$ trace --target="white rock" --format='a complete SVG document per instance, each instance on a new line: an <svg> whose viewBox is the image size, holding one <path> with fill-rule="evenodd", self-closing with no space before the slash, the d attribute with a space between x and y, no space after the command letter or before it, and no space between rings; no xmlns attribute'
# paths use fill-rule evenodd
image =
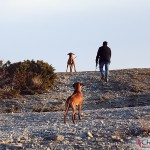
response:
<svg viewBox="0 0 150 150"><path fill-rule="evenodd" d="M56 140L59 141L63 141L64 140L64 136L62 135L57 135Z"/></svg>
<svg viewBox="0 0 150 150"><path fill-rule="evenodd" d="M93 137L92 133L88 131L87 134L88 136L92 138Z"/></svg>

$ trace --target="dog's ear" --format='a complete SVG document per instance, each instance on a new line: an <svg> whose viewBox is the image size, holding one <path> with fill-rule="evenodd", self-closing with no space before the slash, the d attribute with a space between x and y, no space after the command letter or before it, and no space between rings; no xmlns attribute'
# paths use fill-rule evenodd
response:
<svg viewBox="0 0 150 150"><path fill-rule="evenodd" d="M82 86L84 86L84 84L82 83L79 84Z"/></svg>

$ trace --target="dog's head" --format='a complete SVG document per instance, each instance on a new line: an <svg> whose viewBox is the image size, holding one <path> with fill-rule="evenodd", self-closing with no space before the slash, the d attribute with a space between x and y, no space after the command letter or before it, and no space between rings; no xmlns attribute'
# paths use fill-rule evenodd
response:
<svg viewBox="0 0 150 150"><path fill-rule="evenodd" d="M76 55L75 54L71 52L66 55L69 55L69 58L73 58L74 56L72 55Z"/></svg>
<svg viewBox="0 0 150 150"><path fill-rule="evenodd" d="M70 56L71 55L76 55L74 53L70 52L71 53L66 54Z"/></svg>
<svg viewBox="0 0 150 150"><path fill-rule="evenodd" d="M76 82L73 84L73 88L76 90L80 88L81 89L83 85L81 82Z"/></svg>

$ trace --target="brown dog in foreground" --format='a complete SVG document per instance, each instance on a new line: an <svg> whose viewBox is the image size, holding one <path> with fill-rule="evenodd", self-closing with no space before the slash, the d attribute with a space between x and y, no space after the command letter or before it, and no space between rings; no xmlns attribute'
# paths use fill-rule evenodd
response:
<svg viewBox="0 0 150 150"><path fill-rule="evenodd" d="M83 98L81 90L83 85L83 84L79 82L75 82L73 85L74 89L75 89L73 94L67 98L65 106L64 121L65 124L66 122L66 117L70 107L71 107L73 111L72 114L72 120L75 125L75 120L76 106L78 106L78 116L80 120L82 119L81 116L81 111Z"/></svg>
<svg viewBox="0 0 150 150"><path fill-rule="evenodd" d="M75 60L73 59L75 59L73 55L75 54L72 53L68 53L69 57L69 58L67 62L67 66L66 73L68 69L68 66L70 66L70 71L71 73L74 66L74 69L75 73L76 71Z"/></svg>

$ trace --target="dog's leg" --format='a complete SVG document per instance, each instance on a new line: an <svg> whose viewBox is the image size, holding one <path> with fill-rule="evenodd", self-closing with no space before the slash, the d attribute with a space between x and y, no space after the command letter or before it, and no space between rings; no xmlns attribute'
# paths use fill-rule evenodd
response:
<svg viewBox="0 0 150 150"><path fill-rule="evenodd" d="M68 69L68 63L67 66L66 73Z"/></svg>
<svg viewBox="0 0 150 150"><path fill-rule="evenodd" d="M72 64L70 64L70 72L72 72Z"/></svg>
<svg viewBox="0 0 150 150"><path fill-rule="evenodd" d="M79 104L78 107L78 114L79 120L82 120L81 114L82 104Z"/></svg>
<svg viewBox="0 0 150 150"><path fill-rule="evenodd" d="M76 68L75 64L73 64L74 68L75 73L76 72Z"/></svg>
<svg viewBox="0 0 150 150"><path fill-rule="evenodd" d="M75 118L76 110L76 106L74 105L72 105L73 112L72 113L72 120L75 125Z"/></svg>
<svg viewBox="0 0 150 150"><path fill-rule="evenodd" d="M76 114L74 114L74 120L76 120Z"/></svg>

